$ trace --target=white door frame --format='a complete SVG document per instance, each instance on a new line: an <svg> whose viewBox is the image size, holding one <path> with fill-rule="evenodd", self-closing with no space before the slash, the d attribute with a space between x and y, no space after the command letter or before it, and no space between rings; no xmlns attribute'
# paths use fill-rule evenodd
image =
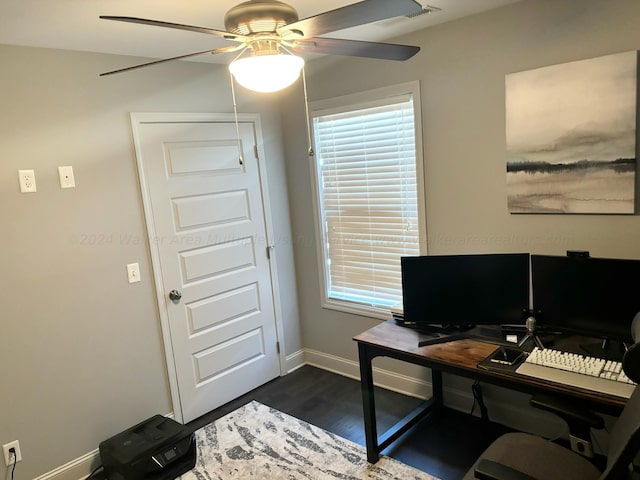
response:
<svg viewBox="0 0 640 480"><path fill-rule="evenodd" d="M154 241L155 231L149 188L142 163L139 126L144 123L235 122L235 116L231 114L201 113L163 113L131 112L130 117L145 218L148 243L150 251L166 359L174 417L178 421L183 422L183 414L180 400L173 346L171 337L166 299L169 292L165 292L160 272L160 256L158 243ZM264 214L267 245L274 245L273 222L271 212L261 124L259 114L238 114L238 122L254 122L255 129L258 164ZM283 333L282 311L277 271L277 249L271 249L269 260L277 341L282 345ZM285 373L286 358L284 348L280 348L278 353L280 376Z"/></svg>

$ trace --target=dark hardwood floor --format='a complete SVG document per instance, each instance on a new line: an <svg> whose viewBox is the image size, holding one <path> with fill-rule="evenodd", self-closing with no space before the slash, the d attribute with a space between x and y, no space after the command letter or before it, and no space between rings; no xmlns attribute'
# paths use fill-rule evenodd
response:
<svg viewBox="0 0 640 480"><path fill-rule="evenodd" d="M195 430L219 418L252 400L259 402L301 419L364 446L364 428L359 381L313 367L305 366L287 375L276 379L223 406L189 423L189 427ZM508 429L500 425L486 422L476 417L448 409L444 409L422 423L383 453L387 455L444 480L459 480L489 444ZM422 402L418 399L378 388L376 392L376 408L378 415L378 431L382 432L394 424Z"/></svg>

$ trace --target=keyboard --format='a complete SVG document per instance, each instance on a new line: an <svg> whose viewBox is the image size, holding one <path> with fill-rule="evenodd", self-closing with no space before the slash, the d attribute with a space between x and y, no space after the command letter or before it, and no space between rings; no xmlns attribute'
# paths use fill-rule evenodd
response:
<svg viewBox="0 0 640 480"><path fill-rule="evenodd" d="M627 377L622 369L621 362L613 361L546 348L542 349L535 347L522 364L516 369L516 373L598 392L627 398L631 396L636 384Z"/></svg>

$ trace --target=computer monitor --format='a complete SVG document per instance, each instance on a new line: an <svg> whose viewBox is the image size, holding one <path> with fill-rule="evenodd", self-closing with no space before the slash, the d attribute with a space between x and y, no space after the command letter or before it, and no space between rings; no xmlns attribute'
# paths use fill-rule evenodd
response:
<svg viewBox="0 0 640 480"><path fill-rule="evenodd" d="M640 310L640 260L634 260L565 256L531 255L533 305L538 322L544 329L624 342L631 342L631 324L634 317Z"/></svg>
<svg viewBox="0 0 640 480"><path fill-rule="evenodd" d="M475 325L521 324L522 311L529 308L529 254L511 254L477 254L405 257L401 258L404 321L425 325L461 327Z"/></svg>

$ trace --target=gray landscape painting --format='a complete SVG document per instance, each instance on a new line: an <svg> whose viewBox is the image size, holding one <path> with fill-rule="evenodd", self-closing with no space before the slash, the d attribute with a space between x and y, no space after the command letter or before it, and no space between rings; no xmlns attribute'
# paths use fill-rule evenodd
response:
<svg viewBox="0 0 640 480"><path fill-rule="evenodd" d="M634 51L506 75L506 122L508 210L515 213L633 214L635 202L636 148L636 97L637 53Z"/></svg>

